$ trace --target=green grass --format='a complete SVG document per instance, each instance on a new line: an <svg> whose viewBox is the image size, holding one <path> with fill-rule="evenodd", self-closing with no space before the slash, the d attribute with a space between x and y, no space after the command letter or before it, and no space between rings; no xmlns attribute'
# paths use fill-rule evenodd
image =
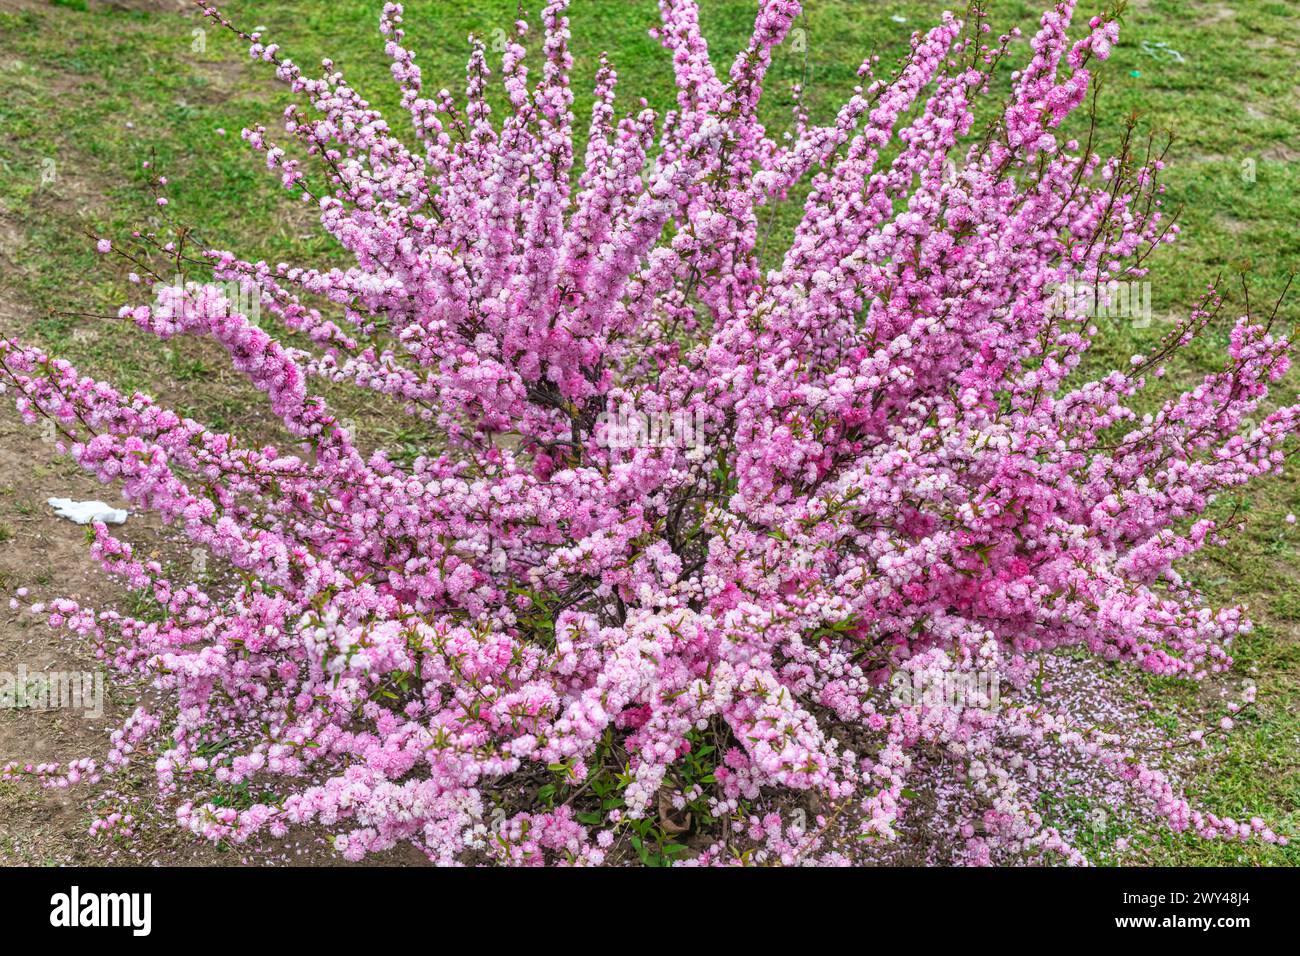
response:
<svg viewBox="0 0 1300 956"><path fill-rule="evenodd" d="M262 123L273 129L286 98L265 64L250 64L239 42L194 16L128 11L89 0L63 0L0 13L0 330L42 343L99 377L147 391L213 426L275 438L275 425L211 343L178 340L167 347L126 325L59 315L61 311L112 313L125 297L123 274L94 253L85 231L122 234L155 216L140 163L146 159L170 179L171 210L179 220L200 226L203 240L248 257L318 264L337 255L301 205L283 193L238 138L240 128ZM1285 1L1226 4L1156 0L1129 4L1121 44L1104 69L1101 146L1118 144L1126 116L1137 110L1141 129L1173 132L1168 206L1182 209L1183 239L1153 260L1153 296L1156 318L1176 316L1221 272L1234 310L1240 311L1244 276L1253 303L1273 302L1300 259L1300 171L1296 11ZM1228 750L1208 766L1194 793L1198 803L1227 816L1255 811L1295 833L1300 830L1300 592L1296 582L1300 528L1281 523L1287 512L1300 512L1300 481L1294 477L1255 488L1247 534L1192 572L1218 602L1248 602L1261 627L1238 646L1237 672L1260 683L1260 708L1242 720ZM860 60L876 52L888 63L905 51L908 32L934 23L942 3L806 0L800 48L782 49L774 65L763 119L778 130L789 117L788 84L804 79L812 114L824 121L850 92ZM295 61L308 65L326 54L403 129L376 24L380 0L240 0L224 6L245 29L261 24ZM581 126L597 52L609 51L620 74L620 102L628 107L640 95L662 110L674 102L669 59L646 31L658 21L654 0L576 3L573 20L577 109ZM408 2L406 27L428 85L461 89L469 33L492 39L514 19L516 0ZM1151 848L1153 860L1177 863L1300 863L1296 848L1241 847L1170 838ZM752 1L708 0L702 17L712 50L724 69L752 24ZM377 440L414 451L424 436L353 395L329 396ZM1147 329L1117 324L1090 358L1090 367L1112 366L1162 334L1159 320ZM1217 332L1196 345L1173 372L1182 382L1213 367L1225 341ZM1016 23L1031 32L1039 9L1023 2L994 3L995 29ZM1195 708L1198 689L1152 680L1150 690L1179 707ZM789 208L781 212L771 249L797 218ZM1286 322L1300 321L1300 297L1292 296L1281 311Z"/></svg>

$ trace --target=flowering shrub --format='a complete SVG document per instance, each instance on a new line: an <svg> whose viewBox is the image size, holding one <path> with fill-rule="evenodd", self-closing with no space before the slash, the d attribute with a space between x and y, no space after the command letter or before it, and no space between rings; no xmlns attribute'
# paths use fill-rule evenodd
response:
<svg viewBox="0 0 1300 956"><path fill-rule="evenodd" d="M147 757L182 826L213 840L242 842L322 825L350 860L409 841L439 863L843 861L893 839L912 813L953 818L954 862L1085 861L1039 805L1044 769L1084 760L1177 831L1282 841L1259 818L1242 824L1193 809L1120 731L1055 712L1032 699L1040 661L1059 647L1189 680L1228 668L1228 644L1249 626L1240 609L1212 610L1173 567L1226 532L1206 512L1218 492L1280 469L1300 407L1263 408L1269 386L1288 369L1288 340L1252 315L1237 320L1224 366L1190 390L1140 412L1167 359L1216 318L1222 304L1212 289L1150 354L1090 382L1075 372L1099 331L1055 290L1138 278L1151 252L1179 231L1162 209L1159 156L1127 139L1111 159L1059 132L1118 38L1114 15L1097 16L1071 41L1072 0L1046 13L1005 102L975 124L1019 32L994 37L980 8L915 35L897 71L879 78L874 57L830 126L815 126L800 109L786 138L769 136L756 111L773 52L801 11L795 0L763 0L749 45L720 76L701 37L695 0L661 0L660 40L673 57L678 105L662 117L643 105L619 115L614 67L602 60L582 165L577 168L566 0L549 2L537 80L531 82L521 21L499 64L509 109L492 122L487 51L474 41L464 102L426 88L393 3L380 23L418 146L410 148L328 61L314 78L253 33L250 50L310 105L285 111L286 148L262 127L243 136L354 259L347 269L272 265L139 234L98 248L131 258L152 298L119 314L159 336L210 335L261 392L303 452L254 447L89 377L38 349L0 341L0 372L28 421L54 421L76 461L237 569L236 595L219 601L96 525L92 550L105 567L162 609L149 620L60 600L34 608L55 626L92 638L106 666L152 682L158 701L129 717L105 760L6 768L56 786L101 779ZM314 377L373 389L446 437L408 466L379 451L367 455L309 384ZM779 266L760 266L764 210L807 184L802 217ZM964 795L935 808L920 798L936 758L958 767ZM304 346L277 341L231 301L234 286ZM647 441L626 440L628 414L687 423ZM149 265L151 255L212 278L174 285ZM896 693L900 676L912 687L957 685L962 694ZM237 805L221 796L238 787L262 796Z"/></svg>

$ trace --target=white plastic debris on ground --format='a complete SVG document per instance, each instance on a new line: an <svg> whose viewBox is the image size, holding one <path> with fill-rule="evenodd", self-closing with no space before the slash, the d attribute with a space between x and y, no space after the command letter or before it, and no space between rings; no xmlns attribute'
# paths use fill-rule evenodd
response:
<svg viewBox="0 0 1300 956"><path fill-rule="evenodd" d="M64 498L50 498L47 503L55 509L55 513L80 525L85 525L94 522L101 522L107 524L123 524L129 515L127 511L115 508L101 501L76 501Z"/></svg>

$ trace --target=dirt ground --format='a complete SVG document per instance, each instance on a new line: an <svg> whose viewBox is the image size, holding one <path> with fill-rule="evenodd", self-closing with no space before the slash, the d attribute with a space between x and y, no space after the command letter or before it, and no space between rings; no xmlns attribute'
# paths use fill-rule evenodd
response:
<svg viewBox="0 0 1300 956"><path fill-rule="evenodd" d="M0 411L0 593L8 595L25 586L30 590L16 611L0 604L0 671L15 674L22 665L28 674L102 672L88 643L50 627L27 610L31 602L62 596L95 608L111 606L124 593L90 559L85 528L56 516L46 500L51 497L104 500L117 507L126 507L111 487L101 486L42 440L39 431L23 424L7 401ZM147 796L152 767L132 767L122 780L61 790L0 781L0 865L245 865L254 857L235 848L217 848L166 825L168 809L150 805ZM111 673L106 674L103 714L96 718L76 709L0 708L0 764L15 758L29 763L62 762L89 756L101 759L110 747L108 736L134 708L145 688L122 686ZM186 545L152 515L133 514L118 532L144 555L173 561ZM257 854L258 865L343 863L318 833L297 833L269 854ZM117 841L87 837L94 809L129 805L135 814L147 813L138 839ZM368 862L417 865L424 858L408 847Z"/></svg>

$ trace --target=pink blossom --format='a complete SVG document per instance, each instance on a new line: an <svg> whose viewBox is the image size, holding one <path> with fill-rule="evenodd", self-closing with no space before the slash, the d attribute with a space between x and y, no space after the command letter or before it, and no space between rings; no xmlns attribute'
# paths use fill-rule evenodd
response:
<svg viewBox="0 0 1300 956"><path fill-rule="evenodd" d="M1035 800L1056 761L1084 762L1173 829L1214 837L1287 838L1194 809L1168 776L1103 719L1086 726L1031 699L1037 665L1060 649L1190 682L1231 668L1230 644L1252 628L1241 607L1214 608L1176 569L1229 534L1208 511L1216 495L1281 471L1300 407L1268 399L1290 366L1288 338L1255 314L1234 321L1224 362L1188 389L1156 402L1147 389L1224 307L1209 288L1154 350L1095 376L1083 374L1098 325L1053 290L1140 279L1151 251L1175 239L1156 159L1093 154L1064 131L1119 37L1115 19L1097 16L1071 41L1072 0L1048 10L1002 102L991 104L1019 31L993 38L946 13L890 77L864 61L854 93L826 126L797 111L789 138L769 134L757 109L774 53L802 11L795 0L762 0L750 40L722 73L703 39L695 0L662 0L659 38L672 60L677 103L665 116L622 95L613 63L600 62L586 131L575 130L567 0L544 6L539 68L527 59L520 22L492 67L486 45L473 40L463 101L426 86L393 2L379 23L405 118L401 134L327 62L312 75L258 35L241 35L295 97L280 135L258 125L241 137L283 187L307 204L349 263L312 266L244 260L228 250L204 249L214 282L140 283L118 315L158 337L207 337L264 398L288 443L264 448L88 377L40 349L0 338L0 376L27 422L55 422L75 462L229 569L230 592L164 576L162 566L97 524L90 550L105 570L161 610L144 618L64 600L48 605L50 624L81 636L120 679L146 682L168 706L131 714L102 759L4 769L57 787L144 766L179 827L206 840L240 843L317 824L350 861L410 843L439 863L598 865L630 856L636 822L666 811L734 821L735 840L701 848L693 863L849 861L826 837L832 819L852 819L855 844L885 845L926 806L924 754L959 766L965 792L946 809L959 862L1089 861ZM321 393L363 388L439 437L413 456L368 448ZM626 407L650 421L687 417L690 440L613 442L610 421ZM764 258L771 207L797 189L804 211L783 254ZM773 793L805 799L843 809L795 821L760 802ZM175 264L176 244L136 232L131 254ZM252 782L283 799L230 806L223 789ZM707 787L680 777L713 751ZM1017 694L1004 702L976 679L993 673ZM95 832L126 832L137 822L107 816ZM488 108L494 75L506 109Z"/></svg>

